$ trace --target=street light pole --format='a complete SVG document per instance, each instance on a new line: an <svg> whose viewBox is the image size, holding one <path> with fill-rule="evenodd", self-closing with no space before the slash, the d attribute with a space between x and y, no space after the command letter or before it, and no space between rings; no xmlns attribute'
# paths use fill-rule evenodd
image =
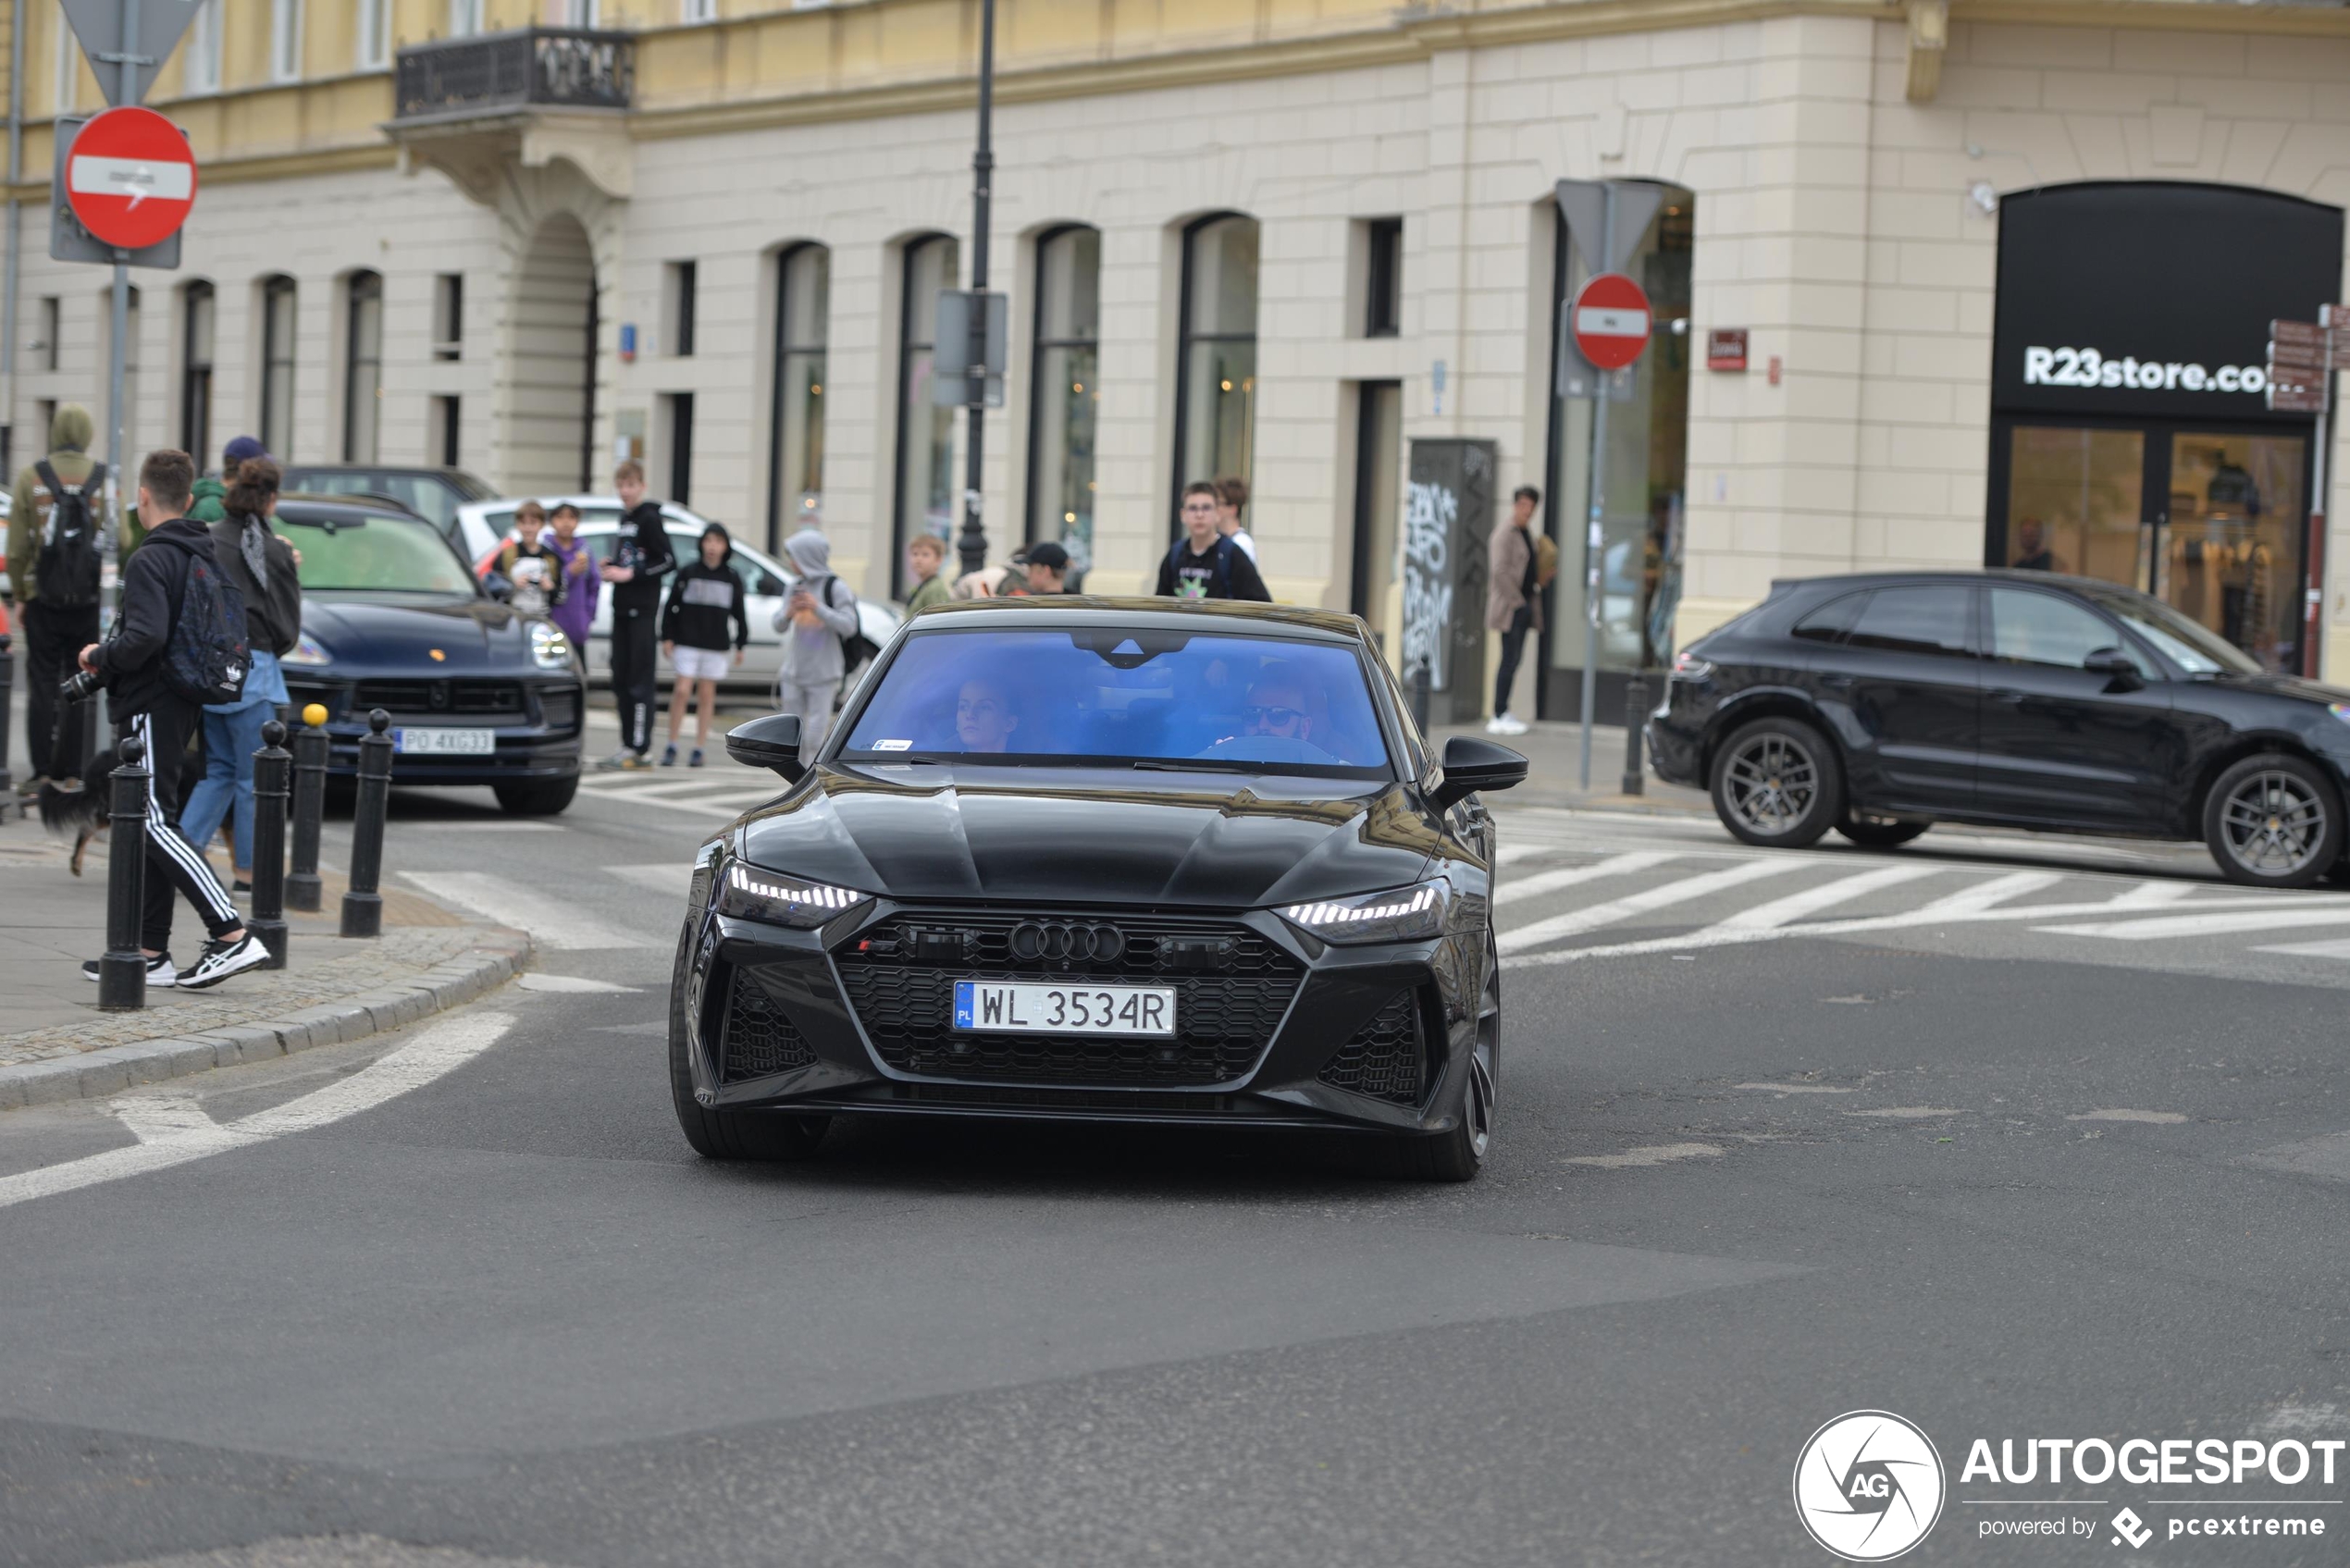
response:
<svg viewBox="0 0 2350 1568"><path fill-rule="evenodd" d="M987 356L987 293L992 171L992 85L996 8L995 0L982 0L982 25L978 91L978 134L972 165L974 214L971 284L972 308L969 313L970 345L967 355L968 430L962 526L958 546L963 574L980 571L985 564L987 542L983 515L983 484Z"/></svg>

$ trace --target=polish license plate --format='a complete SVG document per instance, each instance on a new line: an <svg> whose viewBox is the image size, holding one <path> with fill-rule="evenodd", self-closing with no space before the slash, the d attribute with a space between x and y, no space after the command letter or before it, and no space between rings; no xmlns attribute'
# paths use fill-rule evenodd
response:
<svg viewBox="0 0 2350 1568"><path fill-rule="evenodd" d="M495 733L487 729L420 728L396 728L392 733L396 753L414 755L492 755L495 748Z"/></svg>
<svg viewBox="0 0 2350 1568"><path fill-rule="evenodd" d="M1012 1032L1170 1037L1176 1032L1175 989L1156 987L1033 984L963 981L956 982L954 1025L957 1031Z"/></svg>

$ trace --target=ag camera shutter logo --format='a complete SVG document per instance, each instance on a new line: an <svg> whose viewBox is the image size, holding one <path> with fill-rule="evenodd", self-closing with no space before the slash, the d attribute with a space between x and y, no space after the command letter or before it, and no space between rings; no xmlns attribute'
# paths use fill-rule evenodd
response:
<svg viewBox="0 0 2350 1568"><path fill-rule="evenodd" d="M1812 1538L1835 1556L1853 1562L1879 1562L1899 1557L1923 1539L1940 1517L1946 1500L1946 1475L1937 1451L1922 1429L1904 1418L1884 1411L1864 1410L1845 1414L1821 1426L1804 1445L1796 1465L1792 1489L1799 1517Z"/></svg>

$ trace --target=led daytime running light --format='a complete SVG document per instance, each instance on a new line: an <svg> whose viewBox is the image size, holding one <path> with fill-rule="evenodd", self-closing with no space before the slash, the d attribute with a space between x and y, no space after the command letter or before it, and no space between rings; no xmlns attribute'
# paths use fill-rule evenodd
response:
<svg viewBox="0 0 2350 1568"><path fill-rule="evenodd" d="M787 904L809 904L834 909L846 909L864 901L866 895L825 884L794 884L766 882L751 876L738 862L729 870L729 883L735 889L752 895Z"/></svg>
<svg viewBox="0 0 2350 1568"><path fill-rule="evenodd" d="M1436 895L1432 888L1422 886L1411 897L1395 903L1373 906L1351 906L1330 903L1292 906L1283 911L1287 919L1310 927L1321 927L1394 918L1424 910L1433 904Z"/></svg>

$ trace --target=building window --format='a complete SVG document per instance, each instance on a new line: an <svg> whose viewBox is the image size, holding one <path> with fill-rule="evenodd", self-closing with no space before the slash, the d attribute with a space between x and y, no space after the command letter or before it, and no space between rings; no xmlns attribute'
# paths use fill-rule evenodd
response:
<svg viewBox="0 0 2350 1568"><path fill-rule="evenodd" d="M686 24L711 22L716 20L718 16L717 0L681 0L681 21Z"/></svg>
<svg viewBox="0 0 2350 1568"><path fill-rule="evenodd" d="M448 32L453 38L472 36L482 31L484 27L483 0L449 0Z"/></svg>
<svg viewBox="0 0 2350 1568"><path fill-rule="evenodd" d="M262 377L259 436L266 449L282 463L292 456L295 368L297 286L292 278L282 275L266 279L262 289Z"/></svg>
<svg viewBox="0 0 2350 1568"><path fill-rule="evenodd" d="M955 484L952 471L954 408L934 405L933 364L937 295L956 282L959 264L958 241L950 236L934 234L909 241L903 249L896 498L894 511L892 579L897 598L908 590L905 548L917 532L930 532L951 545L955 530Z"/></svg>
<svg viewBox="0 0 2350 1568"><path fill-rule="evenodd" d="M698 265L691 260L668 263L664 269L664 314L671 355L688 358L694 354L698 280Z"/></svg>
<svg viewBox="0 0 2350 1568"><path fill-rule="evenodd" d="M690 393L665 394L660 401L665 406L663 426L668 445L669 466L667 499L681 507L690 504L695 397Z"/></svg>
<svg viewBox="0 0 2350 1568"><path fill-rule="evenodd" d="M361 71L381 69L389 64L391 0L357 0L357 33L354 55L355 68Z"/></svg>
<svg viewBox="0 0 2350 1568"><path fill-rule="evenodd" d="M1365 289L1364 335L1370 338L1391 337L1400 334L1401 317L1403 246L1403 220L1399 217L1368 220L1361 228L1365 248L1364 285Z"/></svg>
<svg viewBox="0 0 2350 1568"><path fill-rule="evenodd" d="M216 293L211 282L192 281L182 289L180 406L179 441L182 449L191 454L202 471L212 448L210 419L216 323Z"/></svg>
<svg viewBox="0 0 2350 1568"><path fill-rule="evenodd" d="M43 296L39 301L39 316L38 338L31 346L42 369L54 372L59 368L59 340L61 334L61 299L56 296Z"/></svg>
<svg viewBox="0 0 2350 1568"><path fill-rule="evenodd" d="M1073 227L1047 232L1038 241L1030 436L1030 498L1027 534L1029 541L1059 540L1069 551L1073 570L1088 567L1093 560L1095 484L1095 462L1098 378L1100 235L1092 228Z"/></svg>
<svg viewBox="0 0 2350 1568"><path fill-rule="evenodd" d="M303 65L303 0L273 0L270 59L272 80L281 82L300 80Z"/></svg>
<svg viewBox="0 0 2350 1568"><path fill-rule="evenodd" d="M57 114L70 115L77 106L78 71L81 56L78 43L70 26L61 10L54 13L56 34L53 78L53 105ZM21 18L21 10L11 13L14 18Z"/></svg>
<svg viewBox="0 0 2350 1568"><path fill-rule="evenodd" d="M782 538L803 524L821 523L824 443L824 389L828 324L829 251L821 244L801 244L779 256L768 531L770 551L781 549Z"/></svg>
<svg viewBox="0 0 2350 1568"><path fill-rule="evenodd" d="M1257 311L1258 224L1238 214L1218 214L1196 221L1184 229L1176 443L1177 467L1170 494L1169 530L1180 529L1174 502L1185 482L1230 477L1252 479Z"/></svg>
<svg viewBox="0 0 2350 1568"><path fill-rule="evenodd" d="M224 0L202 0L192 19L184 46L183 62L184 89L190 94L216 93L221 85L222 39L220 7Z"/></svg>
<svg viewBox="0 0 2350 1568"><path fill-rule="evenodd" d="M347 283L345 366L342 453L344 462L373 463L377 457L382 376L383 279L377 272L365 271L353 274Z"/></svg>
<svg viewBox="0 0 2350 1568"><path fill-rule="evenodd" d="M563 0L560 9L564 24L575 28L592 29L600 25L600 0Z"/></svg>
<svg viewBox="0 0 2350 1568"><path fill-rule="evenodd" d="M459 466L460 399L453 394L429 398L430 434L434 443L432 461L448 467Z"/></svg>
<svg viewBox="0 0 2350 1568"><path fill-rule="evenodd" d="M464 331L464 276L460 273L439 274L435 280L432 357L443 361L458 361L462 356Z"/></svg>

